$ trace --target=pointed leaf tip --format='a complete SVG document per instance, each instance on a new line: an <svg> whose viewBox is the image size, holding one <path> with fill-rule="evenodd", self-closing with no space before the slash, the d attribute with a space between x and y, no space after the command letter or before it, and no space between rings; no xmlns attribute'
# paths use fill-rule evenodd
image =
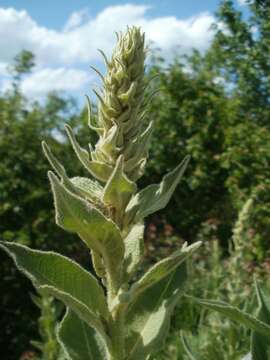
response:
<svg viewBox="0 0 270 360"><path fill-rule="evenodd" d="M153 184L148 186L132 197L128 205L126 210L126 214L128 221L132 221L135 215L136 222L155 212L164 208L168 203L172 196L175 189L179 183L186 168L190 159L190 156L186 156L182 162L172 171L164 176L160 184Z"/></svg>
<svg viewBox="0 0 270 360"><path fill-rule="evenodd" d="M131 297L135 298L137 296L143 292L149 287L153 286L157 282L161 281L164 278L168 276L180 266L189 257L201 246L201 242L197 242L189 246L182 247L181 249L176 251L172 254L166 258L160 261L151 267L131 288Z"/></svg>

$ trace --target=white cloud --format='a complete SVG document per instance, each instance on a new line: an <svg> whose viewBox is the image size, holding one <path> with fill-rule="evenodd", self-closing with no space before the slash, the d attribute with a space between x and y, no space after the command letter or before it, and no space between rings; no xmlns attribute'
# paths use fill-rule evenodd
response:
<svg viewBox="0 0 270 360"><path fill-rule="evenodd" d="M213 35L210 26L214 21L214 17L208 13L202 13L186 19L180 19L174 16L164 16L152 18L148 16L149 6L126 4L127 5L110 6L104 9L94 17L90 17L86 9L71 14L62 30L54 30L40 25L24 10L20 11L13 8L0 8L0 48L5 50L0 52L0 77L6 74L5 66L23 49L30 50L36 55L37 66L34 72L22 80L22 88L26 95L34 97L39 96L51 90L62 90L73 91L80 90L89 80L89 73L81 70L82 66L90 65L102 59L97 49L101 48L109 55L115 42L115 31L125 30L127 25L134 25L141 26L146 35L146 39L160 49L165 58L170 58L176 51L181 54L190 52L193 47L203 51L208 47ZM5 80L2 84L2 89L6 89L11 81Z"/></svg>
<svg viewBox="0 0 270 360"><path fill-rule="evenodd" d="M8 64L5 62L0 62L0 76L7 76L9 74L8 71Z"/></svg>
<svg viewBox="0 0 270 360"><path fill-rule="evenodd" d="M83 10L76 11L71 14L64 27L64 31L69 31L79 26L84 22L85 22L88 17L88 10L86 9L81 9Z"/></svg>
<svg viewBox="0 0 270 360"><path fill-rule="evenodd" d="M19 11L12 8L0 8L0 48L5 49L0 55L0 61L9 61L23 48L32 51L36 54L38 63L45 65L57 64L62 66L64 64L84 63L97 60L99 56L96 48L100 48L109 53L114 42L114 31L123 30L128 26L132 24L141 26L146 33L147 39L166 52L171 51L178 47L181 52L188 52L193 47L203 50L207 47L212 36L209 27L214 20L213 16L207 13L202 13L195 17L184 19L179 19L173 16L150 18L145 15L149 7L141 5L125 4L127 5L111 6L104 9L94 18L89 18L85 10L73 13L68 20L62 31L56 31L41 26L34 21L25 10Z"/></svg>
<svg viewBox="0 0 270 360"><path fill-rule="evenodd" d="M242 6L244 6L248 4L248 0L237 0L239 5Z"/></svg>
<svg viewBox="0 0 270 360"><path fill-rule="evenodd" d="M185 20L180 20L174 17L169 17L157 18L150 21L144 20L143 23L143 28L145 31L148 38L154 42L163 52L167 56L176 50L180 53L189 53L192 48L195 48L204 52L209 45L213 35L210 29L210 27L214 20L213 16L207 13L203 13L195 17L189 18Z"/></svg>
<svg viewBox="0 0 270 360"><path fill-rule="evenodd" d="M41 98L46 94L51 91L76 91L86 86L87 83L88 85L90 80L89 72L77 69L67 69L62 67L54 69L50 68L45 68L34 72L22 80L21 84L21 88L24 94L32 98ZM7 79L3 85L3 92L9 89L11 85L10 79Z"/></svg>

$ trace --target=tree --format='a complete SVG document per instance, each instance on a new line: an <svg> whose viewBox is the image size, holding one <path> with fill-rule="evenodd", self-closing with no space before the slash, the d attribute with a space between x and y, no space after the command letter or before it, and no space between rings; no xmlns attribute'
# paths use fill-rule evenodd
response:
<svg viewBox="0 0 270 360"><path fill-rule="evenodd" d="M45 249L49 247L66 254L71 254L75 258L79 258L87 265L84 256L84 248L74 241L73 235L65 234L55 226L51 202L52 197L48 184L46 173L49 167L41 149L41 141L45 140L52 144L56 152L63 160L69 172L77 170L70 167L71 149L65 143L65 138L61 133L64 121L72 122L80 131L88 121L84 118L85 112L78 112L72 101L53 93L49 94L42 105L36 103L32 103L24 97L20 90L20 74L26 74L32 67L34 57L26 51L16 57L14 75L16 81L16 87L0 97L0 208L0 227L1 239L10 240L23 244ZM18 359L21 353L28 348L30 339L37 338L35 323L38 314L27 293L33 291L32 286L14 270L7 256L1 253L1 264L0 275L2 280L0 287L1 296L0 346L7 353L3 354L5 359Z"/></svg>

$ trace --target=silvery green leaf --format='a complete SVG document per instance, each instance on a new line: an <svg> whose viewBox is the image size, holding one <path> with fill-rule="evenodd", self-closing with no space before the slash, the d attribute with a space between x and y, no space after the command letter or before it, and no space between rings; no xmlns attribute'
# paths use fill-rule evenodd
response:
<svg viewBox="0 0 270 360"><path fill-rule="evenodd" d="M133 225L130 231L124 240L125 248L124 265L123 267L128 276L132 275L132 274L140 263L144 254L144 224L140 223L136 223L138 224Z"/></svg>
<svg viewBox="0 0 270 360"><path fill-rule="evenodd" d="M73 261L57 253L34 250L22 245L6 242L1 242L0 247L3 248L14 261L18 269L26 275L40 291L44 291L56 297L77 312L80 316L98 329L103 333L103 326L100 318L108 318L109 314L103 290L93 276Z"/></svg>
<svg viewBox="0 0 270 360"><path fill-rule="evenodd" d="M88 200L100 201L102 195L103 189L101 185L96 181L88 178L82 177L74 177L70 179L71 183L84 195L84 197L90 199Z"/></svg>
<svg viewBox="0 0 270 360"><path fill-rule="evenodd" d="M112 173L105 186L103 194L103 202L114 207L119 211L124 210L131 197L136 191L137 187L135 183L129 180L126 176L123 171L124 160L123 156L120 156L117 161L114 169Z"/></svg>
<svg viewBox="0 0 270 360"><path fill-rule="evenodd" d="M56 172L59 176L60 177L64 179L62 180L66 180L67 176L64 166L62 165L52 153L50 148L44 140L42 143L42 148L45 155L51 165Z"/></svg>
<svg viewBox="0 0 270 360"><path fill-rule="evenodd" d="M270 338L270 326L266 323L247 313L222 301L208 300L193 298L192 299L196 302L205 307L209 309L218 311L219 312L232 320L237 322L244 326L249 328L254 331L259 333L267 338Z"/></svg>
<svg viewBox="0 0 270 360"><path fill-rule="evenodd" d="M52 153L48 145L43 141L42 145L44 153L53 168L61 179L63 183L67 188L67 189L76 194L80 196L85 197L92 201L96 201L101 198L102 192L102 186L96 181L86 178L78 177L72 178L74 179L69 179L63 166Z"/></svg>
<svg viewBox="0 0 270 360"><path fill-rule="evenodd" d="M135 82L131 82L129 89L125 92L119 95L119 99L121 99L121 100L124 104L128 104L130 101L130 97L131 99L134 95L136 91L136 87L137 83Z"/></svg>
<svg viewBox="0 0 270 360"><path fill-rule="evenodd" d="M95 126L93 123L92 118L93 118L92 113L92 111L90 99L86 94L87 105L88 115L88 124L89 128L93 130L99 134L101 136L103 134L104 130L103 128Z"/></svg>
<svg viewBox="0 0 270 360"><path fill-rule="evenodd" d="M181 265L174 271L157 283L150 287L140 294L128 309L126 320L127 338L126 342L127 346L127 355L126 360L143 360L147 358L149 354L158 350L163 344L169 329L170 321L170 317L173 310L180 297L182 296L187 275L186 274L186 265L185 263Z"/></svg>
<svg viewBox="0 0 270 360"><path fill-rule="evenodd" d="M77 141L73 132L73 131L69 125L66 125L65 127L69 138L73 148L78 158L84 166L91 174L93 176L99 180L103 181L107 181L113 169L113 167L105 163L97 161L91 161L89 152L81 147Z"/></svg>
<svg viewBox="0 0 270 360"><path fill-rule="evenodd" d="M105 132L102 138L100 138L99 143L98 141L97 147L100 147L100 150L108 156L109 156L113 153L114 153L117 148L117 145L120 129L115 123L109 130Z"/></svg>
<svg viewBox="0 0 270 360"><path fill-rule="evenodd" d="M265 360L269 359L269 355L270 336L266 337L260 334L259 332L253 331L251 337L251 352L253 360ZM262 321L268 325L270 325L270 306L269 301L264 293L257 283L255 283L256 287L257 298L258 300L259 306L257 318Z"/></svg>
<svg viewBox="0 0 270 360"><path fill-rule="evenodd" d="M85 167L88 171L89 170L90 160L89 152L81 147L77 141L72 129L69 125L66 124L65 127L66 131L72 146L78 158Z"/></svg>
<svg viewBox="0 0 270 360"><path fill-rule="evenodd" d="M107 336L103 321L99 318L93 315L86 306L79 300L70 294L60 290L56 287L47 285L43 285L38 287L37 289L45 294L48 294L61 301L68 307L74 311L78 316L90 326L96 329L96 330L108 345L110 344L110 340Z"/></svg>
<svg viewBox="0 0 270 360"><path fill-rule="evenodd" d="M108 180L113 170L113 166L107 164L103 162L97 161L91 161L89 164L89 168L88 168L91 173L94 176L99 180L105 182Z"/></svg>
<svg viewBox="0 0 270 360"><path fill-rule="evenodd" d="M61 322L57 332L58 341L59 341L65 353L67 358L73 360L107 360L107 350L105 345L102 339L99 335L94 329L90 327L82 320L71 310L68 307L65 315Z"/></svg>
<svg viewBox="0 0 270 360"><path fill-rule="evenodd" d="M151 137L153 130L153 122L150 122L150 123L143 133L138 137L138 139L134 145L134 147L132 153L136 155L131 156L126 162L125 167L126 171L131 171L141 158L146 156L148 149Z"/></svg>
<svg viewBox="0 0 270 360"><path fill-rule="evenodd" d="M49 177L52 187L54 196L56 213L56 223L66 230L77 233L90 249L92 249L102 256L105 264L111 272L113 269L115 274L121 265L124 255L124 246L120 230L117 225L107 218L98 210L85 200L70 192L58 179L54 174L50 172Z"/></svg>
<svg viewBox="0 0 270 360"><path fill-rule="evenodd" d="M143 292L148 288L152 286L157 282L168 276L182 263L190 256L202 245L200 241L188 246L184 245L181 249L175 252L168 257L160 261L154 265L132 286L130 291L131 293L131 298L136 298L139 294Z"/></svg>
<svg viewBox="0 0 270 360"><path fill-rule="evenodd" d="M145 157L146 158L142 158L138 163L132 170L129 174L130 179L134 180L132 181L137 181L142 175L143 177L145 167L147 162L147 158Z"/></svg>
<svg viewBox="0 0 270 360"><path fill-rule="evenodd" d="M128 205L126 210L126 214L128 221L132 220L135 216L135 220L138 221L155 212L165 207L169 201L185 170L189 160L189 157L186 157L173 171L164 176L164 177L160 184L155 184L148 186L144 189L132 197Z"/></svg>

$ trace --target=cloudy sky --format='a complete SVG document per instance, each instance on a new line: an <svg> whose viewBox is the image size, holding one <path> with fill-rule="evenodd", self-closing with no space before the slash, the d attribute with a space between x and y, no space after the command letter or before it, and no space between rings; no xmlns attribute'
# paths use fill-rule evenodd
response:
<svg viewBox="0 0 270 360"><path fill-rule="evenodd" d="M145 32L147 40L162 50L164 58L170 59L176 51L180 53L188 53L193 47L203 51L208 47L212 37L209 27L214 22L214 12L217 8L219 0L137 0L131 1L117 0L48 0L44 1L28 0L0 0L0 91L5 91L10 85L10 80L6 68L15 56L23 49L32 51L36 57L36 66L33 72L22 80L22 90L29 98L40 98L50 90L64 91L76 96L82 95L90 90L97 80L90 68L90 64L102 69L101 57L97 49L101 48L109 55L116 37L113 32L125 29L128 24L140 25ZM236 0L239 6L244 6L245 0Z"/></svg>

